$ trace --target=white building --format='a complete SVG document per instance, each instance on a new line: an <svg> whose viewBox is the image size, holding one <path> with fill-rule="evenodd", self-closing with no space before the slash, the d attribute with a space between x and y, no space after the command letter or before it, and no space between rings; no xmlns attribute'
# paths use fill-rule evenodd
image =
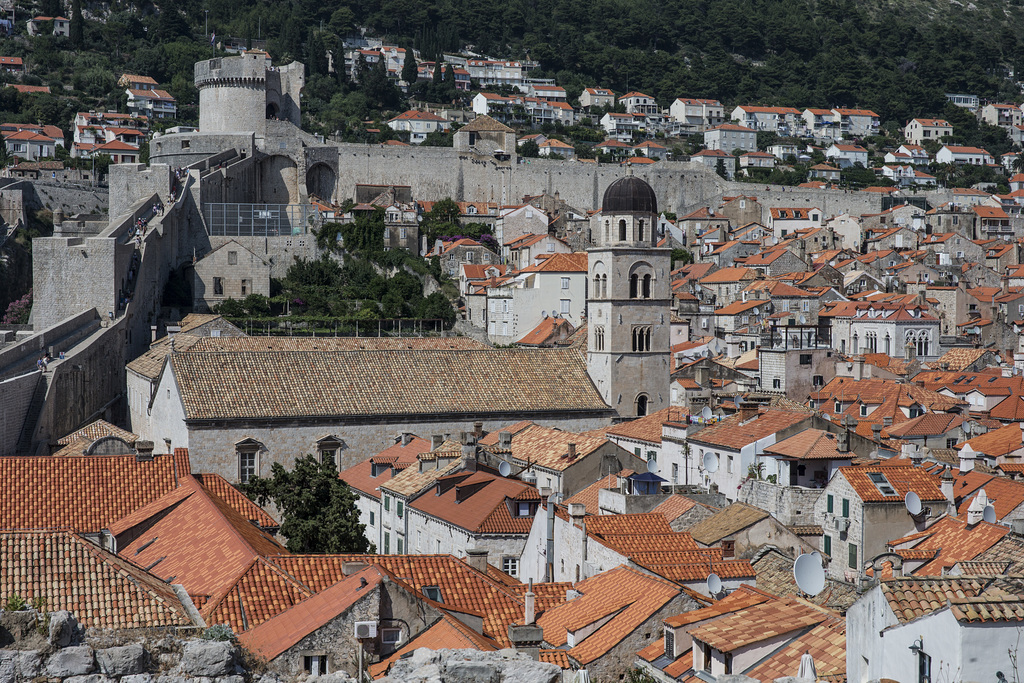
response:
<svg viewBox="0 0 1024 683"><path fill-rule="evenodd" d="M176 99L166 91L157 89L134 89L130 88L126 90L128 97L127 104L130 112L136 116L146 116L150 118L177 118Z"/></svg>
<svg viewBox="0 0 1024 683"><path fill-rule="evenodd" d="M840 134L856 137L875 135L879 132L880 116L871 110L858 109L832 108L833 120L837 123Z"/></svg>
<svg viewBox="0 0 1024 683"><path fill-rule="evenodd" d="M578 328L586 317L587 289L587 255L583 253L556 253L539 264L525 267L511 280L496 287L487 287L488 337L495 344L511 344L530 332L547 316L564 318Z"/></svg>
<svg viewBox="0 0 1024 683"><path fill-rule="evenodd" d="M864 168L868 168L868 151L859 145L834 143L825 152L826 158L833 160L841 169L851 167L859 163Z"/></svg>
<svg viewBox="0 0 1024 683"><path fill-rule="evenodd" d="M392 130L409 132L409 142L413 144L421 144L429 134L436 131L447 131L450 127L449 121L442 117L432 113L414 110L409 110L389 120L388 125Z"/></svg>
<svg viewBox="0 0 1024 683"><path fill-rule="evenodd" d="M944 145L936 154L935 160L939 163L948 164L948 163L978 165L993 165L995 162L994 157L984 149L975 147Z"/></svg>
<svg viewBox="0 0 1024 683"><path fill-rule="evenodd" d="M658 104L653 97L640 92L632 91L618 98L618 102L624 106L627 113L634 114L659 114Z"/></svg>
<svg viewBox="0 0 1024 683"><path fill-rule="evenodd" d="M501 85L524 86L524 65L518 61L490 60L467 60L466 66L471 78L480 85Z"/></svg>
<svg viewBox="0 0 1024 683"><path fill-rule="evenodd" d="M680 129L684 132L702 132L724 123L724 107L718 100L691 98L678 98L670 105L669 112L672 121L681 124Z"/></svg>
<svg viewBox="0 0 1024 683"><path fill-rule="evenodd" d="M580 105L584 110L588 111L593 107L607 107L615 104L615 96L612 90L604 88L585 88L582 92L579 98Z"/></svg>
<svg viewBox="0 0 1024 683"><path fill-rule="evenodd" d="M896 577L884 579L862 596L847 612L847 675L849 680L941 681L948 671L969 681L994 681L1011 680L1017 670L1015 661L1020 643L1019 609L1024 597L1024 587L1017 578L1000 581L1001 577L935 576L931 577Z"/></svg>
<svg viewBox="0 0 1024 683"><path fill-rule="evenodd" d="M745 152L753 152L757 150L756 131L751 128L734 124L724 124L705 131L704 136L705 147L710 150L721 150L731 154L734 150L739 149Z"/></svg>
<svg viewBox="0 0 1024 683"><path fill-rule="evenodd" d="M910 121L904 129L904 134L906 142L916 145L920 145L926 141L937 140L953 135L953 126L947 121L942 119L922 118L915 118Z"/></svg>

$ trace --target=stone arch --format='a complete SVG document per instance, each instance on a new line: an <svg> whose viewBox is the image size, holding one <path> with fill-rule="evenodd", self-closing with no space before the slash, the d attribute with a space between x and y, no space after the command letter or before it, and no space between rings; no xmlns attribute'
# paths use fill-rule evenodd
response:
<svg viewBox="0 0 1024 683"><path fill-rule="evenodd" d="M271 155L260 162L260 177L261 201L265 203L280 204L297 203L298 199L297 174L297 166L294 160L286 156L280 155Z"/></svg>
<svg viewBox="0 0 1024 683"><path fill-rule="evenodd" d="M122 438L117 436L109 435L97 439L90 444L84 451L84 455L127 455L136 453L134 448L126 441Z"/></svg>
<svg viewBox="0 0 1024 683"><path fill-rule="evenodd" d="M273 119L279 119L280 109L276 102L268 102L266 106L266 117L268 120Z"/></svg>
<svg viewBox="0 0 1024 683"><path fill-rule="evenodd" d="M306 177L306 183L307 191L310 196L315 196L323 201L332 202L336 191L337 183L337 174L331 166L322 162L316 162L307 170Z"/></svg>

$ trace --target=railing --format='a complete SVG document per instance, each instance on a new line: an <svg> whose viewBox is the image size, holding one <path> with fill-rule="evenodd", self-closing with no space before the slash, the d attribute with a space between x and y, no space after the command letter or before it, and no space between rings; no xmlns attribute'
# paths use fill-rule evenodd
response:
<svg viewBox="0 0 1024 683"><path fill-rule="evenodd" d="M306 234L322 225L323 219L317 206L301 204L244 204L224 203L224 204L204 204L203 211L209 233L213 236L232 236L255 237L298 235Z"/></svg>

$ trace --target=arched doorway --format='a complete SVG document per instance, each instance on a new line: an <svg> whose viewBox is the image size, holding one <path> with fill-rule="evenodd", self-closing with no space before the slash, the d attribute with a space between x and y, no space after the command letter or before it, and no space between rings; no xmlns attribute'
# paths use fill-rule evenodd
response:
<svg viewBox="0 0 1024 683"><path fill-rule="evenodd" d="M337 175L333 169L325 163L319 162L311 166L308 170L306 176L306 185L308 194L329 202L333 201L337 183Z"/></svg>

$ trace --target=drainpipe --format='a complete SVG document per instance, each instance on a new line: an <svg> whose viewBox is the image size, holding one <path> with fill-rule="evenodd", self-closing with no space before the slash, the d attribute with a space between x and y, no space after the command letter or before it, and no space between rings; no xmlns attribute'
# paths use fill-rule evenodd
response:
<svg viewBox="0 0 1024 683"><path fill-rule="evenodd" d="M547 498L547 523L546 546L547 567L546 574L546 582L554 582L554 522L555 518L554 509L556 498L554 493Z"/></svg>

